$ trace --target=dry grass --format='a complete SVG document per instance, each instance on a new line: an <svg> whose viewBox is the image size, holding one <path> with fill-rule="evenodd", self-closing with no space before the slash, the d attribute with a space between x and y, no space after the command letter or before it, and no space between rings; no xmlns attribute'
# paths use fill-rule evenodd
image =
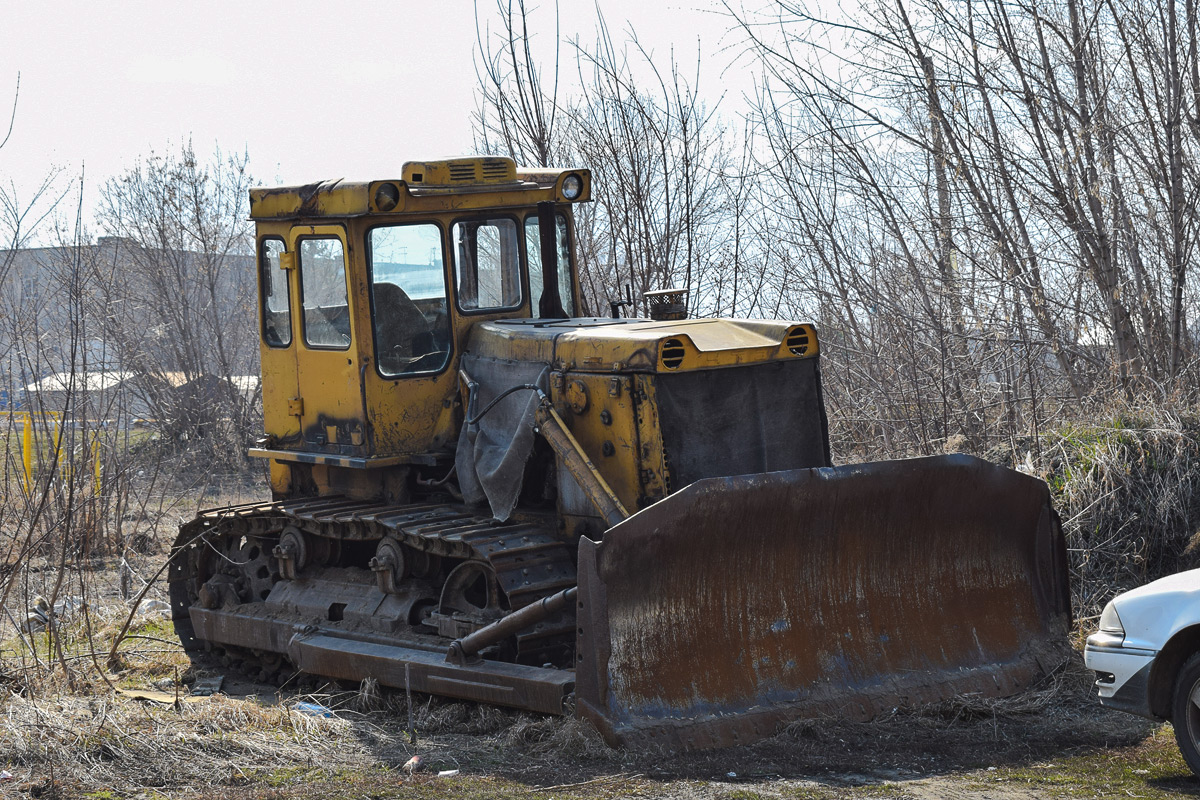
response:
<svg viewBox="0 0 1200 800"><path fill-rule="evenodd" d="M94 589L86 612L58 618L52 628L19 637L12 627L0 646L0 685L7 698L0 703L0 767L12 771L26 789L53 785L64 797L115 791L117 796L189 793L209 797L239 787L334 779L343 774L398 770L413 754L421 754L427 772L467 767L486 771L517 753L540 770L575 770L580 759L592 765L616 763L621 756L606 747L591 727L577 720L551 719L494 707L419 696L412 709L418 744L408 741L406 698L367 679L354 690L293 681L282 689L247 683L235 674L226 675L229 694L174 704L147 702L122 690L156 690L168 696L188 694L179 681L190 665L162 612L136 613L115 664L104 663L113 638L124 628L130 605L115 592L116 572L107 568L87 576ZM328 708L330 716L304 710L303 703Z"/></svg>
<svg viewBox="0 0 1200 800"><path fill-rule="evenodd" d="M121 668L111 672L102 666L112 636L123 627L124 605L108 603L92 609L93 631L88 637L85 622L78 616L57 624L57 646L66 651L62 662L36 650L49 649L50 631L8 643L4 663L10 677L10 696L0 708L0 752L6 753L8 769L33 777L53 775L64 784L93 792L118 787L124 792L167 788L220 786L244 773L309 765L348 763L367 752L363 737L370 725L367 716L345 711L329 719L292 710L297 700L287 703L217 696L174 708L115 695L114 686L171 689L188 661L160 616L135 620L134 635L122 648Z"/></svg>
<svg viewBox="0 0 1200 800"><path fill-rule="evenodd" d="M57 696L52 702L14 697L7 703L0 721L0 736L12 765L44 776L52 771L63 781L97 790L118 787L127 792L153 788L218 786L245 770L278 769L320 763L343 763L361 752L348 721L305 716L285 709L217 696L202 704L185 704L179 709L119 700L103 695L81 696L77 694Z"/></svg>
<svg viewBox="0 0 1200 800"><path fill-rule="evenodd" d="M978 769L993 763L1015 767L1110 742L1135 745L1153 728L1122 715L1107 715L1072 694L1073 676L1065 673L1052 685L1020 699L955 701L895 712L869 724L830 719L796 722L771 739L732 750L675 755L608 750L588 724L421 696L414 709L418 739L414 747L406 738L403 696L385 691L369 700L383 708L365 713L353 709L365 701L356 690L213 697L176 707L135 701L99 689L31 698L11 697L0 712L0 751L23 786L39 786L53 776L65 798L112 791L112 796L285 797L389 796L402 784L417 796L518 797L559 786L549 794L568 797L619 796L630 790L649 796L719 797L729 772L760 784L790 778L829 780L830 775L894 774L897 769L923 775ZM415 753L424 758L422 776L410 778L400 767ZM335 716L314 716L298 710L299 703L318 703L332 709ZM438 770L460 769L454 784L431 781ZM345 781L355 782L357 794L334 790ZM813 797L844 796L833 791Z"/></svg>
<svg viewBox="0 0 1200 800"><path fill-rule="evenodd" d="M1200 419L1191 410L1183 414L1161 406L1117 411L1106 424L1067 425L1045 438L1033 470L1050 483L1063 522L1070 552L1075 614L1088 628L1106 601L1116 594L1161 576L1200 564L1193 541L1200 526Z"/></svg>
<svg viewBox="0 0 1200 800"><path fill-rule="evenodd" d="M1081 666L1066 670L1044 688L1012 699L959 698L917 709L901 709L870 724L827 719L798 722L771 739L734 750L680 755L611 751L587 723L422 696L415 703L416 746L407 740L405 696L369 684L353 689L321 687L300 692L227 682L229 694L174 706L145 702L115 693L87 658L77 664L73 689L58 670L45 671L34 684L18 687L0 707L0 767L14 771L21 787L44 787L52 777L62 796L169 797L350 797L379 795L381 788L403 784L423 797L443 795L432 775L441 770L462 770L455 794L466 797L523 796L533 787L568 786L558 796L618 796L636 787L641 793L712 797L704 782L732 772L746 776L820 776L831 771L861 772L865 763L894 768L917 763L924 772L977 768L982 761L1022 764L1030 755L1109 741L1139 742L1148 726L1132 729L1133 718L1102 714L1088 695ZM132 639L124 648L123 668L104 677L122 687L157 688L171 694L180 650ZM409 779L400 768L415 753L425 760L421 779ZM332 710L329 717L301 712L300 703L316 703ZM98 636L116 629L117 612L96 614L107 621ZM353 780L358 794L340 794L344 780ZM84 642L78 631L62 631L64 641ZM162 622L151 619L135 627L139 634ZM638 776L652 776L654 784L643 786Z"/></svg>
<svg viewBox="0 0 1200 800"><path fill-rule="evenodd" d="M116 796L257 796L275 789L379 772L385 784L414 753L423 756L427 770L462 769L465 775L492 775L527 786L626 786L627 776L667 774L695 782L728 772L810 774L825 769L851 769L866 756L884 763L926 762L944 769L975 766L993 756L1021 760L1026 752L1051 752L1110 741L1139 742L1148 726L1099 713L1091 697L1090 675L1071 662L1044 686L1011 699L963 696L917 709L900 709L866 726L830 719L801 721L759 744L722 753L679 756L611 751L588 724L422 696L412 709L419 741L415 747L407 739L405 698L368 681L352 689L257 688L258 696L234 693L172 708L118 696L114 688L173 690L188 664L161 612L137 614L113 664L104 661L114 639L125 627L132 597L150 581L145 600L165 600L165 584L155 581L179 523L200 508L257 498L253 476L234 476L223 485L187 495L160 482L152 487L160 499L123 505L125 532L143 534L144 549L84 557L59 540L0 575L8 594L0 615L0 684L8 698L0 703L0 769L9 768L28 789L53 778L65 797L110 791ZM1200 501L1200 436L1200 422L1164 412L1151 417L1124 416L1112 425L1065 428L1043 441L1040 457L1014 454L1051 483L1071 547L1077 615L1084 623L1112 593L1188 563ZM36 594L79 602L49 631L20 636L16 628ZM0 540L24 523L11 505L2 505ZM39 522L48 536L61 528L66 507ZM296 709L304 701L334 709L331 717L313 716ZM1002 741L1000 752L986 743Z"/></svg>

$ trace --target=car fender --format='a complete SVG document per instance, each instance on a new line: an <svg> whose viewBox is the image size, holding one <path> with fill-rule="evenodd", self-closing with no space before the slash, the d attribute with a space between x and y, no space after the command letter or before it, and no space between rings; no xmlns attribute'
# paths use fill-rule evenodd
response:
<svg viewBox="0 0 1200 800"><path fill-rule="evenodd" d="M1191 570L1160 579L1120 595L1113 601L1125 632L1124 646L1140 649L1159 650L1177 633L1200 622L1200 570Z"/></svg>
<svg viewBox="0 0 1200 800"><path fill-rule="evenodd" d="M1200 570L1191 570L1162 578L1118 596L1113 602L1125 633L1122 647L1158 651L1148 681L1149 702L1151 710L1156 716L1170 717L1171 695L1179 668L1191 654L1200 650Z"/></svg>
<svg viewBox="0 0 1200 800"><path fill-rule="evenodd" d="M1200 620L1196 623L1175 632L1163 647L1153 662L1148 683L1148 697L1151 710L1156 716L1166 719L1170 717L1172 698L1176 677L1184 662L1193 654L1200 651Z"/></svg>

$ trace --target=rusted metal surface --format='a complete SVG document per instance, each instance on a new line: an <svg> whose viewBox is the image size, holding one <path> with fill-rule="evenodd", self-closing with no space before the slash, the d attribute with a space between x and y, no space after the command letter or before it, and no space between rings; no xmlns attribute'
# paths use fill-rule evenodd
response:
<svg viewBox="0 0 1200 800"><path fill-rule="evenodd" d="M577 691L579 708L612 743L639 744L649 741L684 749L734 744L771 734L781 722L816 713L866 719L881 710L970 691L992 696L1016 693L1059 662L1070 619L1064 544L1044 482L964 455L701 480L608 530L601 544L581 540Z"/></svg>
<svg viewBox="0 0 1200 800"><path fill-rule="evenodd" d="M456 663L464 663L486 647L499 643L505 639L557 614L575 601L577 594L577 587L571 587L512 613L452 643L447 654L447 660Z"/></svg>
<svg viewBox="0 0 1200 800"><path fill-rule="evenodd" d="M312 674L357 681L367 675L388 686L412 690L554 714L565 714L575 675L568 671L489 661L463 666L446 663L443 648L414 640L389 640L379 636L340 636L335 632L262 617L250 613L218 612L193 607L190 619L198 638L286 654L296 667Z"/></svg>

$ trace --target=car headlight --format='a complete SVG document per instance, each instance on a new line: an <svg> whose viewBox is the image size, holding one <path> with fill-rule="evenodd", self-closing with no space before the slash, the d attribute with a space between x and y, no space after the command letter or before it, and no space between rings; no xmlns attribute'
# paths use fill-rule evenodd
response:
<svg viewBox="0 0 1200 800"><path fill-rule="evenodd" d="M1099 628L1101 632L1123 638L1125 633L1124 629L1113 602L1109 602L1104 608L1100 618Z"/></svg>

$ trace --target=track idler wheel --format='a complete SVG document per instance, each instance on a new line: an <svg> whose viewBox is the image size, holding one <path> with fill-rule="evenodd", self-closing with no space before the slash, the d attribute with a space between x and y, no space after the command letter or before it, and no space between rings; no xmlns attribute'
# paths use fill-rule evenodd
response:
<svg viewBox="0 0 1200 800"><path fill-rule="evenodd" d="M200 586L197 599L207 608L225 607L266 599L272 587L280 578L279 565L267 542L255 536L212 536L200 546L207 548L199 553L198 576L203 582Z"/></svg>
<svg viewBox="0 0 1200 800"><path fill-rule="evenodd" d="M436 624L440 635L457 639L491 623L507 614L509 606L492 566L482 561L469 560L459 564L450 573L443 587L437 613L431 616L430 621Z"/></svg>

